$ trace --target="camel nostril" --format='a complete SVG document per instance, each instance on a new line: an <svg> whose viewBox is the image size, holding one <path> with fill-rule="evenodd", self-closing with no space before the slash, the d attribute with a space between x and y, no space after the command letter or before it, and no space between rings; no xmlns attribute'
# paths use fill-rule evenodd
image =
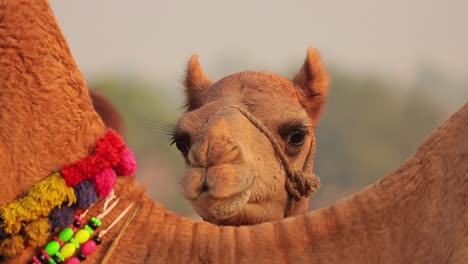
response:
<svg viewBox="0 0 468 264"><path fill-rule="evenodd" d="M203 182L201 186L199 187L199 191L200 193L207 192L209 189L207 184L205 183L207 182Z"/></svg>

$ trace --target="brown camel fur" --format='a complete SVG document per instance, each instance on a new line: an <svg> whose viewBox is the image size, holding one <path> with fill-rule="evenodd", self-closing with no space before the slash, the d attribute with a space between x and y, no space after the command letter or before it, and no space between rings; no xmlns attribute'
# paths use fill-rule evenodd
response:
<svg viewBox="0 0 468 264"><path fill-rule="evenodd" d="M115 192L121 196L121 202L113 212L102 221L106 227L129 203L133 202L141 208L110 256L112 263L342 263L465 263L468 256L468 210L468 185L468 103L439 128L400 169L360 192L330 207L279 221L250 226L218 226L203 222L197 223L175 215L150 199L134 177L119 178ZM104 125L92 107L83 78L70 54L69 49L47 2L38 0L2 0L0 4L0 100L0 168L2 172L0 199L1 205L21 197L26 190L64 165L85 157L105 130ZM100 263L123 224L119 222L106 236L96 252L89 256L87 263ZM31 258L34 249L30 248L6 263L21 263ZM89 213L94 215L101 202ZM7 247L0 242L0 251Z"/></svg>
<svg viewBox="0 0 468 264"><path fill-rule="evenodd" d="M249 120L235 108L226 109L226 105L236 105L246 109L273 134L292 167L297 170L301 170L308 164L306 173L311 176L313 169L313 161L308 158L315 150L313 132L323 108L328 90L328 79L324 68L315 49L311 48L303 65L292 81L272 73L254 72L242 72L228 76L213 84L202 70L196 55L192 56L188 64L185 83L186 91L187 112L182 115L174 132L174 141L185 157L190 168L185 176L183 184L185 197L190 200L194 208L205 220L218 224L237 225L254 224L281 219L288 216L304 213L307 209L310 193L296 198L291 196L286 189L286 174L268 138Z"/></svg>

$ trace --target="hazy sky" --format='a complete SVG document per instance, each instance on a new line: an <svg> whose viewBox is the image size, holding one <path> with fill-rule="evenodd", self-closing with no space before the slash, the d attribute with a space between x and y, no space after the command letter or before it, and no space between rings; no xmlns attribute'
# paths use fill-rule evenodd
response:
<svg viewBox="0 0 468 264"><path fill-rule="evenodd" d="M101 72L119 71L137 74L146 78L177 86L187 60L192 53L198 53L207 73L215 79L231 72L219 72L218 67L235 71L250 69L280 71L294 67L298 69L305 57L307 47L311 45L319 48L327 64L337 64L355 71L376 71L382 74L388 74L389 78L411 78L420 65L429 64L457 79L468 75L468 1L464 0L404 0L382 1L369 0L337 1L294 1L248 0L225 1L215 0L184 1L176 0L166 1L92 0L51 0L53 7L60 24L70 44L75 57L83 72L89 77Z"/></svg>

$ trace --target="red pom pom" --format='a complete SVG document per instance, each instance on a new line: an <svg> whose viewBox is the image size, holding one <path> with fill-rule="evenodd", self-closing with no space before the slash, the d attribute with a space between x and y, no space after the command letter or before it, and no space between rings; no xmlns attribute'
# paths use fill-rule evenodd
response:
<svg viewBox="0 0 468 264"><path fill-rule="evenodd" d="M94 153L95 155L100 157L104 159L109 162L112 166L116 166L120 160L119 156L126 148L126 146L120 135L112 129L108 129L106 136L98 140Z"/></svg>
<svg viewBox="0 0 468 264"><path fill-rule="evenodd" d="M79 165L82 171L84 172L86 179L90 179L98 173L104 169L110 168L110 164L104 159L100 157L96 156L88 156L86 159L82 160L82 161Z"/></svg>
<svg viewBox="0 0 468 264"><path fill-rule="evenodd" d="M116 167L120 175L129 175L135 173L136 167L136 162L132 152L126 149L126 146L120 135L112 129L108 129L106 135L98 140L94 153L94 154L74 163L65 165L61 171L67 185L73 187L80 183L81 181L93 178L96 175L112 167Z"/></svg>
<svg viewBox="0 0 468 264"><path fill-rule="evenodd" d="M93 182L95 186L96 191L100 197L106 197L112 190L113 189L116 182L116 174L114 170L112 169L105 169L96 174L95 178L94 176Z"/></svg>
<svg viewBox="0 0 468 264"><path fill-rule="evenodd" d="M67 185L67 186L72 187L76 186L79 183L85 178L84 173L77 167L73 164L67 164L62 168L61 173Z"/></svg>

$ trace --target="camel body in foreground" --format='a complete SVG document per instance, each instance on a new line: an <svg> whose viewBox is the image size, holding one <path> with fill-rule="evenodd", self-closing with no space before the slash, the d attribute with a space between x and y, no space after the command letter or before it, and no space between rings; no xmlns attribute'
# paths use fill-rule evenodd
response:
<svg viewBox="0 0 468 264"><path fill-rule="evenodd" d="M466 263L468 256L467 212L468 198L468 103L435 131L409 160L398 170L360 192L329 207L279 221L250 226L218 226L203 222L196 222L177 216L150 199L134 177L119 178L115 192L122 196L119 205L102 223L106 226L132 201L141 208L113 252L110 261L114 263L311 263ZM1 205L17 199L29 188L64 165L86 156L105 131L103 123L92 107L85 84L47 2L22 0L12 1L5 0L0 2L0 112L0 168L2 172L0 200ZM89 256L87 263L100 263L123 224L119 222L107 235L95 253ZM6 263L26 262L35 253L31 247ZM0 251L5 249L5 245L0 243ZM97 207L89 212L95 215Z"/></svg>

